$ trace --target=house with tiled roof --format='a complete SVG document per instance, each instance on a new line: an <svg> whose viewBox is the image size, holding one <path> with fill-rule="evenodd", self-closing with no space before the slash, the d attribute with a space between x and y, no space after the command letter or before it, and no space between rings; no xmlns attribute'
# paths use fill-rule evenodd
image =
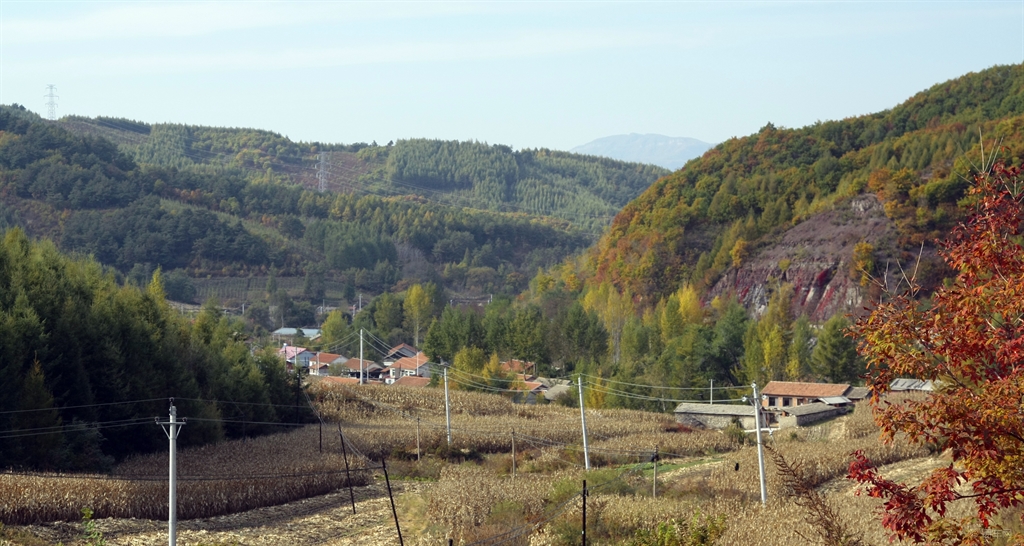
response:
<svg viewBox="0 0 1024 546"><path fill-rule="evenodd" d="M321 379L325 384L338 385L358 385L359 383L358 378L354 377L340 377L328 376Z"/></svg>
<svg viewBox="0 0 1024 546"><path fill-rule="evenodd" d="M309 375L328 376L330 365L337 363L344 363L347 359L339 354L320 352L315 352L309 363Z"/></svg>
<svg viewBox="0 0 1024 546"><path fill-rule="evenodd" d="M527 378L532 379L536 376L536 365L532 362L515 359L511 359L500 363L501 370L507 373L514 373L526 376Z"/></svg>
<svg viewBox="0 0 1024 546"><path fill-rule="evenodd" d="M429 378L431 375L430 365L428 357L421 351L410 357L404 357L397 360L389 367L388 375L391 380L396 380L402 377L409 376L424 377Z"/></svg>
<svg viewBox="0 0 1024 546"><path fill-rule="evenodd" d="M294 346L290 346L286 344L282 348L278 350L278 355L285 359L289 372L299 368L306 369L309 365L310 360L314 357L314 353L302 347Z"/></svg>
<svg viewBox="0 0 1024 546"><path fill-rule="evenodd" d="M403 343L389 349L387 353L382 359L386 366L402 358L415 357L420 351L413 346Z"/></svg>
<svg viewBox="0 0 1024 546"><path fill-rule="evenodd" d="M361 360L358 358L350 358L343 363L347 367L349 376L358 379L361 370L364 376L364 380L379 379L384 371L384 367L375 362L367 360Z"/></svg>
<svg viewBox="0 0 1024 546"><path fill-rule="evenodd" d="M851 390L851 386L847 384L813 383L805 382L770 381L761 392L763 406L767 408L784 408L816 403L823 398L845 397L846 393ZM846 403L850 403L847 398Z"/></svg>
<svg viewBox="0 0 1024 546"><path fill-rule="evenodd" d="M432 378L427 377L407 376L396 379L391 386L423 387L428 386Z"/></svg>

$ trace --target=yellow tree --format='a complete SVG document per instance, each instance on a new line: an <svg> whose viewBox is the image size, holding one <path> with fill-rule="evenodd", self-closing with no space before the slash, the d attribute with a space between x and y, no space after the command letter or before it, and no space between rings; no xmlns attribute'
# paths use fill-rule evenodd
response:
<svg viewBox="0 0 1024 546"><path fill-rule="evenodd" d="M421 284L414 284L407 291L404 303L406 317L411 324L414 336L414 346L419 346L419 337L422 326L430 320L431 313L434 303L432 300L432 295L433 291L429 285L426 289Z"/></svg>

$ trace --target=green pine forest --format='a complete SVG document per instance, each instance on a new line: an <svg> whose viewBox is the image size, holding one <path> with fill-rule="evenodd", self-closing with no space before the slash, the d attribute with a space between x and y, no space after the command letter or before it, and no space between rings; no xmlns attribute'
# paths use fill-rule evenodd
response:
<svg viewBox="0 0 1024 546"><path fill-rule="evenodd" d="M852 308L818 322L796 312L793 287L780 275L766 280L767 306L748 310L734 294L709 295L716 282L773 247L787 230L867 193L876 196L898 235L885 249L862 243L843 250L852 280L881 275L887 259L922 260L923 298L949 275L935 252L937 242L965 215L970 177L996 159L1019 165L1024 152L1024 66L999 66L936 85L888 111L794 129L766 125L754 135L728 140L671 174L652 167L544 150L519 150L476 142L400 141L385 145L296 143L272 132L143 123L109 118L70 118L51 124L15 105L0 108L0 227L11 228L4 240L0 302L3 367L19 380L4 386L4 408L63 407L121 396L157 397L185 391L190 398L221 399L230 373L243 374L255 384L243 396L276 398L294 393L274 356L239 348L265 346L269 328L322 324L324 336L309 347L351 354L353 333L362 327L387 343L409 342L478 380L474 388L502 390L515 381L496 364L507 357L534 361L543 376L585 375L609 388L586 394L588 406L672 410L679 389L785 380L857 382L861 364L845 331ZM243 318L228 316L212 301L194 316L179 316L163 299L194 300L197 289L217 278L243 278L251 296ZM135 385L133 374L90 368L105 357L129 360L128 330L146 336L150 365L168 375L159 385ZM112 394L87 382L68 387L70 374L112 373L125 384ZM187 346L211 363L199 370L169 363L163 352ZM106 431L94 431L83 440L97 445L98 461L125 455L110 448ZM68 332L92 321L51 318L64 308L98 317L88 333ZM49 423L98 422L98 416L53 410ZM315 190L318 157L331 161L326 193ZM1 464L26 464L26 453L0 452ZM210 428L209 440L240 433L222 425ZM327 295L341 305L329 314L315 311ZM53 441L69 450L79 436L67 434ZM361 312L348 314L357 292L366 298ZM70 354L82 364L68 372L60 362ZM868 281L860 289L871 298L879 295ZM488 304L458 305L479 295ZM214 403L202 411L225 411ZM698 390L685 398L705 399Z"/></svg>

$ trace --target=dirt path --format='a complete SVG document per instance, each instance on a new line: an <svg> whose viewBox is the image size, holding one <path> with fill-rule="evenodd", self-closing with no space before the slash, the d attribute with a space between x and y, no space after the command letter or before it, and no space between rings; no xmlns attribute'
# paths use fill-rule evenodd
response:
<svg viewBox="0 0 1024 546"><path fill-rule="evenodd" d="M399 544L386 488L382 483L355 490L357 514L353 516L348 490L278 506L218 517L183 521L179 522L178 544L185 546L198 545L308 546L317 545L361 545L370 546ZM133 519L96 519L96 526L109 546L167 545L167 522ZM54 523L20 528L51 543L73 544L83 536L83 525L79 523ZM420 483L404 482L392 484L396 494L417 493L425 486Z"/></svg>

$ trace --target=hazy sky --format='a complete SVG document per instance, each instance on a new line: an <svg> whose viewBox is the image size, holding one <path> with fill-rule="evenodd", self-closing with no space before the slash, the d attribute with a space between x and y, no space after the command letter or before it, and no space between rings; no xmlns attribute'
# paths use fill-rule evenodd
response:
<svg viewBox="0 0 1024 546"><path fill-rule="evenodd" d="M271 129L297 140L333 142L379 141L412 137L477 140L526 147L570 148L604 136L633 132L692 137L711 142L752 133L767 122L792 127L886 109L939 82L998 64L1024 61L1024 1L919 2L338 2L61 2L1 0L0 5L0 103L19 103L44 115L46 84L56 84L60 115L113 116L138 120Z"/></svg>

